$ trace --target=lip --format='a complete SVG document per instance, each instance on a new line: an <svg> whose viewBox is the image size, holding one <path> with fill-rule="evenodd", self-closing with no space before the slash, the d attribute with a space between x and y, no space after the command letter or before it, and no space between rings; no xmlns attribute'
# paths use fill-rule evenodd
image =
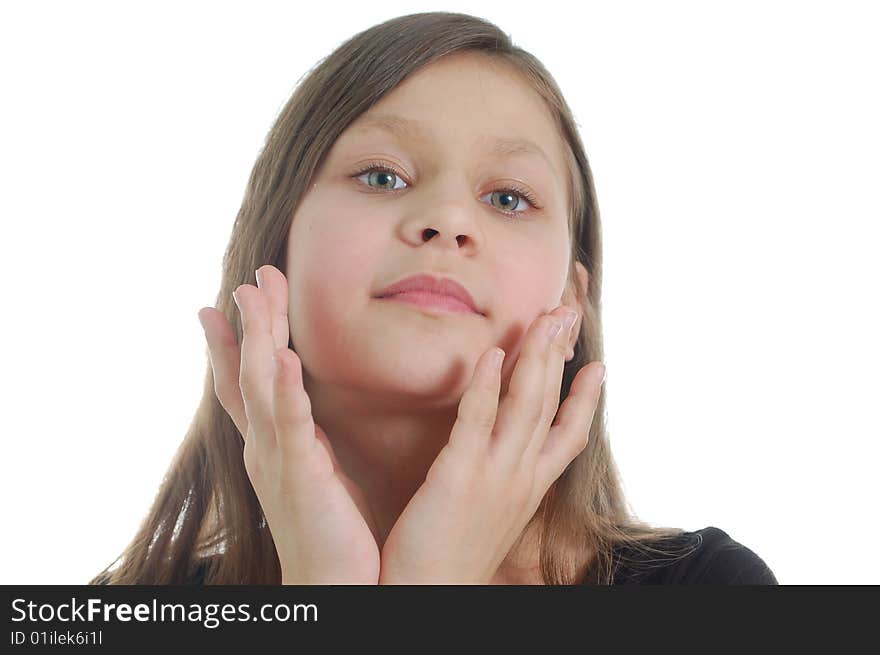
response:
<svg viewBox="0 0 880 655"><path fill-rule="evenodd" d="M405 278L391 285L379 293L377 298L384 299L393 299L423 306L435 307L452 311L467 312L484 315L477 307L475 302L466 288L452 278L439 277L428 274L416 274Z"/></svg>

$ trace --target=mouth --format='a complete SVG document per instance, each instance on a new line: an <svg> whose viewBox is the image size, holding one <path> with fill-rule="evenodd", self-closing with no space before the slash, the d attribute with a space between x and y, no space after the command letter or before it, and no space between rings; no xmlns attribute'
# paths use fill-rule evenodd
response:
<svg viewBox="0 0 880 655"><path fill-rule="evenodd" d="M453 313L480 314L459 299L455 297L447 295L434 293L427 291L418 290L416 291L408 291L385 296L381 296L377 299L391 301L413 305L421 308L438 311L444 313Z"/></svg>
<svg viewBox="0 0 880 655"><path fill-rule="evenodd" d="M426 273L420 273L405 278L387 287L376 296L379 299L399 302L434 311L475 314L485 316L484 312L479 309L466 287L451 277L439 277Z"/></svg>

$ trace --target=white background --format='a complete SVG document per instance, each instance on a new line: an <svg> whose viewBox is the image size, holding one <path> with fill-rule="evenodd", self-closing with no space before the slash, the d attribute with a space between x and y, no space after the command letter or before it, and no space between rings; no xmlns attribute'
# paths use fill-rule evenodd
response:
<svg viewBox="0 0 880 655"><path fill-rule="evenodd" d="M84 584L129 544L197 407L208 359L196 311L215 300L222 256L249 174L269 127L303 74L352 34L399 14L431 10L465 11L492 20L552 71L574 111L595 176L605 238L604 309L610 438L632 507L642 520L694 530L714 524L761 555L783 584L880 583L877 567L860 565L877 544L878 338L879 111L877 76L880 24L869 2L548 2L469 2L441 3L191 3L39 2L4 4L0 12L2 83L0 162L3 375L2 548L0 583Z"/></svg>

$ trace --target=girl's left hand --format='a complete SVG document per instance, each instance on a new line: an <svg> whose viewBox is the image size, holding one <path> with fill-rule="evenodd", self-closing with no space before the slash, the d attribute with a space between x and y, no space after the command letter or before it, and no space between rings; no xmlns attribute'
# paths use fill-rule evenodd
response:
<svg viewBox="0 0 880 655"><path fill-rule="evenodd" d="M533 322L509 384L508 392L499 407L501 371L491 365L495 348L485 352L477 362L471 383L462 398L448 444L443 448L429 470L425 480L395 523L382 548L379 584L489 584L553 482L562 474L569 463L586 447L605 372L604 364L596 362L581 369L573 381L566 401L559 407L562 375L571 326L563 326L555 338L546 336L553 320L561 323L568 309L562 305L548 315L541 315Z"/></svg>

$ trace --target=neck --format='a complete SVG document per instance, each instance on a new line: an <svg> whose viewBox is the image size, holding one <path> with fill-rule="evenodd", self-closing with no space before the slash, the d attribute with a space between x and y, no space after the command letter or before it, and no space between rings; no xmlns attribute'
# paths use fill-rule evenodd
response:
<svg viewBox="0 0 880 655"><path fill-rule="evenodd" d="M378 394L371 396L361 390L325 384L311 377L303 370L303 382L310 399L314 421L324 430L342 469L364 493L371 515L365 517L381 550L393 526L413 496L424 481L429 469L448 440L458 413L457 404L431 404L415 396L405 399ZM502 563L491 584L517 585L524 584L543 584L538 565L537 530L530 530Z"/></svg>
<svg viewBox="0 0 880 655"><path fill-rule="evenodd" d="M457 406L440 406L422 402L416 397L403 399L398 396L364 394L363 390L328 385L308 376L304 369L304 386L310 398L314 420L325 432L342 469L363 491L372 514L368 519L380 550L394 524L424 480L430 467L448 440L457 415Z"/></svg>

